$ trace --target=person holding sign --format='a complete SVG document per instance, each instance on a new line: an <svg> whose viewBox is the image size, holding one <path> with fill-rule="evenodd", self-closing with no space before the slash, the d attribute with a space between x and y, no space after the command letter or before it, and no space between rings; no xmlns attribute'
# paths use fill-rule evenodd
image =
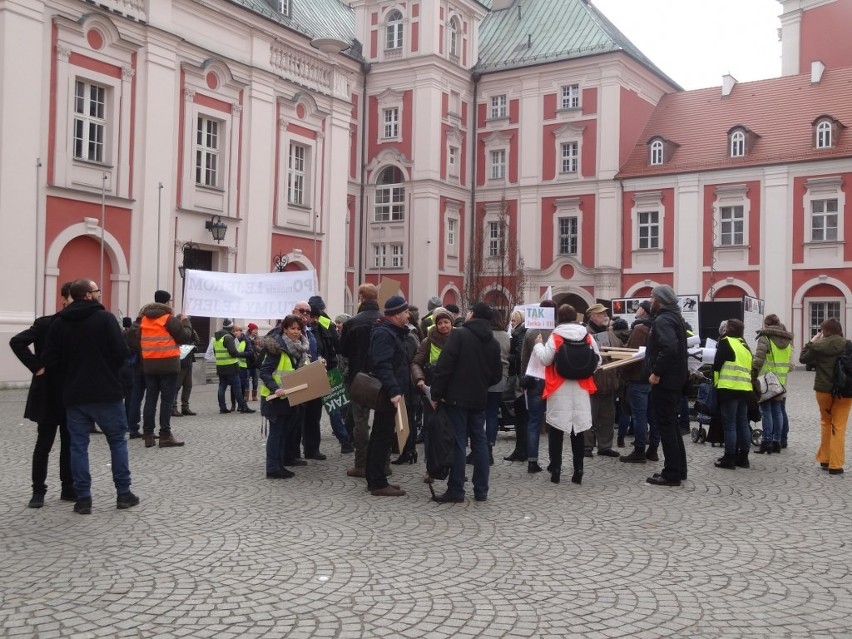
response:
<svg viewBox="0 0 852 639"><path fill-rule="evenodd" d="M372 429L370 433L366 459L366 476L368 488L373 496L404 496L406 491L388 483L385 468L386 461L390 453L395 435L395 418L397 406L404 395L408 394L410 383L410 363L404 344L408 331L408 303L401 295L393 295L384 303L384 317L380 319L371 334L369 354L370 372L381 381L383 391L389 399L376 409Z"/></svg>
<svg viewBox="0 0 852 639"><path fill-rule="evenodd" d="M548 443L550 462L551 482L560 484L564 433L569 433L572 447L573 468L572 483L581 484L584 470L585 442L585 432L592 428L592 411L590 398L595 391L595 385L592 375L584 378L576 374L573 380L560 375L556 361L557 354L565 340L575 343L589 342L585 353L591 369L600 364L601 358L596 342L588 336L586 327L577 322L577 312L571 305L562 304L557 311L558 324L545 343L541 336L537 336L533 354L545 367L545 386L543 395L547 400ZM569 371L579 369L572 366Z"/></svg>
<svg viewBox="0 0 852 639"><path fill-rule="evenodd" d="M262 404L262 415L268 419L269 427L266 448L266 478L291 478L295 474L284 466L284 459L298 456L299 439L295 441L296 451L288 450L288 436L295 432L300 432L303 415L303 405L291 406L282 387L282 376L307 364L309 346L307 338L303 332L304 323L300 316L291 314L286 316L282 322L280 335L269 336L264 340L267 354L259 371L260 381L260 395L265 400Z"/></svg>
<svg viewBox="0 0 852 639"><path fill-rule="evenodd" d="M543 368L537 359L531 360L531 356L537 337L540 336L544 342L549 338L552 329L542 329L536 328L528 313L525 322L527 329L524 339L521 356L521 372L523 376L520 383L526 394L528 415L527 430L527 451L528 473L537 473L543 470L538 463L539 442L542 424L545 417L546 403L542 396L545 383ZM539 308L546 308L555 309L555 303L551 300L544 300L539 303Z"/></svg>

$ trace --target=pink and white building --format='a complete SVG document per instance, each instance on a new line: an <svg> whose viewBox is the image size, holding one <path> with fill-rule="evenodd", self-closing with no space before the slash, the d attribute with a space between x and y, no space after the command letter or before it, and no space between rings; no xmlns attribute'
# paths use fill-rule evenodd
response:
<svg viewBox="0 0 852 639"><path fill-rule="evenodd" d="M315 269L330 311L351 310L358 283L392 276L415 303L438 293L446 303L462 301L465 262L475 239L483 238L488 296L498 302L516 302L496 277L505 242L518 249L527 267L526 299L537 299L546 286L581 309L601 298L640 294L659 281L705 296L758 295L803 337L818 316L837 312L848 327L852 297L844 217L852 154L847 84L852 77L852 46L838 29L852 19L852 0L779 0L784 51L781 78L685 93L585 0L167 0L5 0L0 3L0 214L5 233L0 237L7 291L0 306L0 333L9 336L56 309L61 282L86 275L99 281L109 310L132 315L160 288L170 289L181 304L181 267L237 272ZM0 381L22 380L27 375L8 352L0 357ZM195 323L203 336L220 320L198 318Z"/></svg>

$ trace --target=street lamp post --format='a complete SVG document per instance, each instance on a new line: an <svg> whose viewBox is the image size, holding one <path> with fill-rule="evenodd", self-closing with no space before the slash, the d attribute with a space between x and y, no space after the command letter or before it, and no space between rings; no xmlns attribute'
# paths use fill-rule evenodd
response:
<svg viewBox="0 0 852 639"><path fill-rule="evenodd" d="M192 270L196 265L196 257L199 250L199 245L191 241L188 241L181 245L182 259L182 263L178 268L179 273L182 280L182 291L181 300L182 304L185 294L185 277L187 269Z"/></svg>

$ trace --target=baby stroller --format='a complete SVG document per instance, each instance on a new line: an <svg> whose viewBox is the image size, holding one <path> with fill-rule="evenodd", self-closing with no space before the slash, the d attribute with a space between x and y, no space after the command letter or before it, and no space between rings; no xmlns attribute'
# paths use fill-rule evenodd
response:
<svg viewBox="0 0 852 639"><path fill-rule="evenodd" d="M697 395L694 405L694 410L697 416L698 426L691 429L691 438L694 443L701 443L710 442L712 446L724 444L724 431L718 409L715 388L711 380L699 383ZM761 421L760 407L755 398L749 404L749 412L748 416L752 445L759 446L762 440L762 429L752 427L751 423Z"/></svg>

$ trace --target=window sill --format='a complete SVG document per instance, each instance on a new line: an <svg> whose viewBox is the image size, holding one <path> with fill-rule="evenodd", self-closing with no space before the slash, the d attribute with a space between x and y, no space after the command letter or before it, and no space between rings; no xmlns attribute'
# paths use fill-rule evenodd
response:
<svg viewBox="0 0 852 639"><path fill-rule="evenodd" d="M214 193L225 193L225 189L217 186L213 186L195 183L195 188L202 191L206 191Z"/></svg>
<svg viewBox="0 0 852 639"><path fill-rule="evenodd" d="M582 107L583 106L579 105L575 107L561 107L556 109L556 114L576 114L582 112Z"/></svg>
<svg viewBox="0 0 852 639"><path fill-rule="evenodd" d="M113 164L109 164L92 160L89 160L81 158L73 157L73 163L90 168L107 169L111 170L115 168Z"/></svg>
<svg viewBox="0 0 852 639"><path fill-rule="evenodd" d="M504 177L502 178L489 178L486 180L486 184L489 185L502 185L506 184L506 178Z"/></svg>
<svg viewBox="0 0 852 639"><path fill-rule="evenodd" d="M646 255L658 254L663 255L663 249L658 247L650 248L638 248L634 247L632 250L634 253Z"/></svg>
<svg viewBox="0 0 852 639"><path fill-rule="evenodd" d="M845 241L841 240L812 240L804 242L804 246L809 247L817 247L821 248L828 247L841 246L845 245Z"/></svg>
<svg viewBox="0 0 852 639"><path fill-rule="evenodd" d="M558 253L556 254L557 258L569 258L578 259L578 253L574 252L576 253Z"/></svg>
<svg viewBox="0 0 852 639"><path fill-rule="evenodd" d="M301 210L310 212L312 209L311 205L293 203L288 201L287 203L287 207Z"/></svg>
<svg viewBox="0 0 852 639"><path fill-rule="evenodd" d="M390 220L374 220L369 223L375 225L401 225L404 223L404 219Z"/></svg>
<svg viewBox="0 0 852 639"><path fill-rule="evenodd" d="M488 117L486 120L486 124L509 122L509 116L507 115L509 114L497 117Z"/></svg>

